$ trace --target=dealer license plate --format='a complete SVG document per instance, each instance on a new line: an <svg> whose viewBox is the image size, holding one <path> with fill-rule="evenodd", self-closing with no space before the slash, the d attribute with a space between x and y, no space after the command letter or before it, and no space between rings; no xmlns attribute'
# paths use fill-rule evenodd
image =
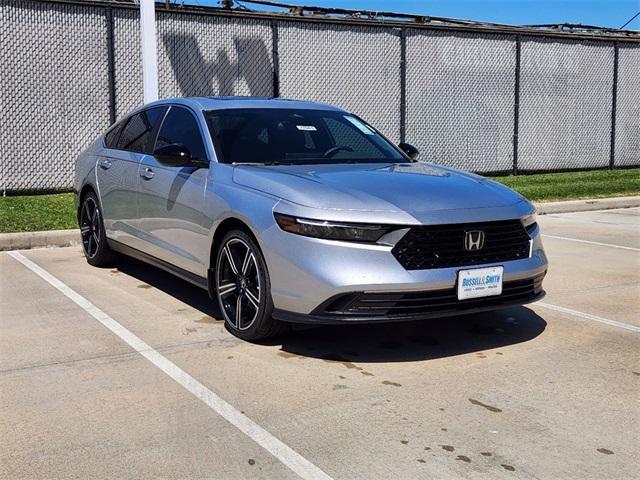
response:
<svg viewBox="0 0 640 480"><path fill-rule="evenodd" d="M503 266L466 270L462 270L458 272L458 281L457 296L459 300L500 295L502 293L503 275Z"/></svg>

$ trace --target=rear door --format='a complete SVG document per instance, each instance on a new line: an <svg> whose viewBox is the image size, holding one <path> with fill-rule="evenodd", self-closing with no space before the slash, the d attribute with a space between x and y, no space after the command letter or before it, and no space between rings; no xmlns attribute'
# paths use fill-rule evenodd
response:
<svg viewBox="0 0 640 480"><path fill-rule="evenodd" d="M209 254L208 235L210 225L203 213L205 190L209 168L177 167L162 165L151 155L145 155L139 165L138 226L146 243L144 250L154 256L182 269L200 276L205 276L206 258ZM174 105L170 107L159 129L155 148L171 144L182 144L188 148L192 156L204 160L208 160L203 134L194 113L186 107Z"/></svg>
<svg viewBox="0 0 640 480"><path fill-rule="evenodd" d="M152 148L153 136L167 107L154 107L137 113L126 119L113 129L108 132L105 138L106 147L105 154L98 159L97 176L106 233L109 238L138 249L142 244L139 234L135 225L138 215L136 203L136 198L139 178L138 169L140 162L148 150Z"/></svg>

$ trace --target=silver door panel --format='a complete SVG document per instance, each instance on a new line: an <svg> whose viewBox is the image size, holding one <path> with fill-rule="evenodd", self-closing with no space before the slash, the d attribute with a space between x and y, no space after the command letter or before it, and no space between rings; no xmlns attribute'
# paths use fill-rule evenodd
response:
<svg viewBox="0 0 640 480"><path fill-rule="evenodd" d="M136 200L136 193L138 186L138 167L142 155L136 153L109 149L105 149L97 161L96 170L97 181L101 199L106 234L109 238L136 248L140 247L140 242L136 238L135 233L131 227L138 215Z"/></svg>
<svg viewBox="0 0 640 480"><path fill-rule="evenodd" d="M188 167L169 167L159 164L153 156L145 155L140 163L138 171L139 182L138 193L138 216L135 226L145 244L144 250L155 257L198 275L204 276L207 257L209 253L209 231L210 221L204 215L204 195L207 181L208 169L204 168L195 169Z"/></svg>

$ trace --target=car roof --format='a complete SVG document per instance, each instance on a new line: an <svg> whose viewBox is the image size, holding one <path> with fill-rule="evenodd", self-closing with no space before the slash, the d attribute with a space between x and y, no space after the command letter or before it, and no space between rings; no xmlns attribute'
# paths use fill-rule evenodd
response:
<svg viewBox="0 0 640 480"><path fill-rule="evenodd" d="M162 99L145 106L146 107L157 105L172 104L182 104L200 110L211 110L253 108L297 109L330 110L344 112L344 110L334 106L327 104L306 101L264 97L238 96L213 96L209 97L183 97Z"/></svg>

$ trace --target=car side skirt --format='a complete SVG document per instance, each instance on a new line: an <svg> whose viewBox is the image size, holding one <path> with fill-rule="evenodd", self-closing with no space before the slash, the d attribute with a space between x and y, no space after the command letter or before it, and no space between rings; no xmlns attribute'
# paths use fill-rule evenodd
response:
<svg viewBox="0 0 640 480"><path fill-rule="evenodd" d="M205 278L187 271L139 250L112 239L107 239L107 243L111 249L117 252L161 269L205 290L209 290L208 280Z"/></svg>

